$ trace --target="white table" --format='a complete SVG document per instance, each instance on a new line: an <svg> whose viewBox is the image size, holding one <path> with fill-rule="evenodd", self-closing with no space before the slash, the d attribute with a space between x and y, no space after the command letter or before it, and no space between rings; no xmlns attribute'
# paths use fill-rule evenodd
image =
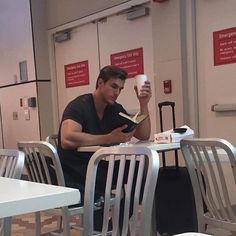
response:
<svg viewBox="0 0 236 236"><path fill-rule="evenodd" d="M162 144L157 144L153 142L145 141L140 141L138 142L133 144L129 143L124 143L117 146L144 146L149 148L158 152L174 150L180 149L180 143L176 143ZM103 147L104 146L86 146L84 147L80 147L76 150L79 152L95 152L99 149Z"/></svg>
<svg viewBox="0 0 236 236"><path fill-rule="evenodd" d="M44 184L8 178L0 177L0 218L8 217L31 212L35 212L69 205L76 204L80 202L80 193L78 189Z"/></svg>

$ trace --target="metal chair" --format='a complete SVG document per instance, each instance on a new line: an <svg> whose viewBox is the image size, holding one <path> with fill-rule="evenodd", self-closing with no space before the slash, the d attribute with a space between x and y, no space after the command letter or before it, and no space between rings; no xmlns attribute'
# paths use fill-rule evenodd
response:
<svg viewBox="0 0 236 236"><path fill-rule="evenodd" d="M17 150L11 149L0 149L0 176L2 177L6 177L11 178L20 179L23 171L24 163L25 156L23 152ZM11 235L11 217L8 217L1 220L0 221L0 235Z"/></svg>
<svg viewBox="0 0 236 236"><path fill-rule="evenodd" d="M23 142L18 142L18 149L24 151L26 159L25 165L28 172L29 180L35 182L58 185L61 186L65 186L64 176L59 158L56 150L50 143L43 141L27 141ZM75 206L67 207L68 206L60 208L54 209L49 210L49 212L54 215L62 216L63 228L58 225L57 232L63 230L62 234L69 236L70 234L70 216L75 215L79 215L83 214L83 206ZM40 235L41 231L41 227L40 212L36 212L36 235Z"/></svg>
<svg viewBox="0 0 236 236"><path fill-rule="evenodd" d="M128 234L133 235L150 235L151 230L153 203L155 190L159 167L159 158L157 152L151 150L145 147L118 147L109 147L98 150L90 159L87 171L85 192L84 209L84 235L89 236L93 235L93 221L94 217L93 210L93 206L95 190L95 185L98 165L101 160L106 160L108 163L107 173L104 197L104 207L102 233L98 235L112 234L113 235L121 235L123 236ZM129 162L129 165L127 178L124 182L125 171ZM119 220L122 216L122 229L120 233ZM121 209L121 202L123 198L124 203L123 212ZM108 228L110 218L112 222L112 229ZM133 209L131 217L130 214L130 209ZM117 175L113 172L117 171ZM111 190L115 188L115 192ZM113 199L111 204L111 198Z"/></svg>
<svg viewBox="0 0 236 236"><path fill-rule="evenodd" d="M236 189L236 151L234 146L227 141L222 139L215 139L197 139L181 140L181 149L189 172L194 192L198 223L198 231L204 233L207 225L211 225L214 227L220 228L231 231L236 231L236 209L233 200L233 196L230 196L229 191L229 184L231 185L230 190L231 191ZM231 177L230 183L228 182L229 176ZM224 162L222 159L222 154L224 158Z"/></svg>
<svg viewBox="0 0 236 236"><path fill-rule="evenodd" d="M58 145L58 134L52 134L46 137L46 141L51 144L57 149Z"/></svg>
<svg viewBox="0 0 236 236"><path fill-rule="evenodd" d="M173 236L214 236L212 235L206 234L194 232L185 232L187 233L183 233L175 235Z"/></svg>

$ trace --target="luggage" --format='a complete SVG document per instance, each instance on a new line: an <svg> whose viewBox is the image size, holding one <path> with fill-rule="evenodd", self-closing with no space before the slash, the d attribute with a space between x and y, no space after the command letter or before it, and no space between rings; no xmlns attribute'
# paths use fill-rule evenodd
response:
<svg viewBox="0 0 236 236"><path fill-rule="evenodd" d="M162 153L163 167L159 171L158 179L156 189L155 199L156 209L156 224L158 232L164 235L172 235L185 232L197 232L197 219L195 206L194 195L189 174L186 167L179 167L178 162L178 151L176 150L174 151L175 159L175 166L166 166L165 159L165 152ZM163 132L163 125L162 108L165 106L171 106L172 112L173 128L176 128L175 117L175 103L167 101L158 104L160 113L160 122L161 132Z"/></svg>
<svg viewBox="0 0 236 236"><path fill-rule="evenodd" d="M162 108L166 106L171 106L172 112L172 122L173 120L172 128L176 128L175 113L175 102L166 101L164 102L158 103L160 118L160 124L161 132L165 131L164 130L163 125L163 123ZM175 163L177 169L178 167L178 150L174 150L175 156ZM162 152L162 159L163 167L166 167L165 156L165 152Z"/></svg>
<svg viewBox="0 0 236 236"><path fill-rule="evenodd" d="M155 199L156 205L156 223L157 231L162 234L167 233L164 235L173 235L178 233L189 232L197 232L197 220L193 189L192 188L190 177L188 171L186 167L173 167L169 167L160 168L159 173L156 189Z"/></svg>

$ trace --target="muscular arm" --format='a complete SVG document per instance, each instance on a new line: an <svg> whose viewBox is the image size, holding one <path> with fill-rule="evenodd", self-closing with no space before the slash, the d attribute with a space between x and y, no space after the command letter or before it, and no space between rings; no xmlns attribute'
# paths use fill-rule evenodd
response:
<svg viewBox="0 0 236 236"><path fill-rule="evenodd" d="M151 86L149 81L146 81L144 86L142 87L140 96L138 93L137 88L137 87L134 88L138 99L140 104L140 113L143 114L148 115L149 113L148 107L148 103L151 97ZM150 137L151 130L151 126L150 117L149 117L146 119L141 123L137 126L136 131L134 135L137 139L142 140L148 140Z"/></svg>
<svg viewBox="0 0 236 236"><path fill-rule="evenodd" d="M134 134L135 137L140 140L148 140L150 137L151 130L151 126L150 117L147 118L136 127L136 130ZM140 108L140 112L141 114L145 114L148 115L149 113L147 105L146 107L142 107Z"/></svg>
<svg viewBox="0 0 236 236"><path fill-rule="evenodd" d="M125 142L129 141L133 135L133 132L128 133L124 133L121 131L127 127L126 125L119 128L115 129L111 132L107 134L99 135L95 135L83 132L82 131L82 126L78 123L70 119L68 119L63 121L61 128L61 144L63 149L73 149L82 146L97 145L104 144L108 144Z"/></svg>

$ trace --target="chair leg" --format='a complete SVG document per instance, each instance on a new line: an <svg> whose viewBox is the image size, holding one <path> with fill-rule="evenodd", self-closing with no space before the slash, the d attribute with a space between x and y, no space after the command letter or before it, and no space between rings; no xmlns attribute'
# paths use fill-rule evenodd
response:
<svg viewBox="0 0 236 236"><path fill-rule="evenodd" d="M154 236L155 235L159 235L159 232L157 232L156 223L156 206L155 199L153 203L152 214L151 225L150 230L151 228L150 235Z"/></svg>
<svg viewBox="0 0 236 236"><path fill-rule="evenodd" d="M3 234L3 219L0 219L0 236L4 235Z"/></svg>
<svg viewBox="0 0 236 236"><path fill-rule="evenodd" d="M62 231L62 216L58 216L57 221L57 231L60 232Z"/></svg>
<svg viewBox="0 0 236 236"><path fill-rule="evenodd" d="M6 236L11 236L11 219L13 218L9 217L6 217L8 218L4 218L3 223L3 235Z"/></svg>
<svg viewBox="0 0 236 236"><path fill-rule="evenodd" d="M63 220L63 235L66 236L70 236L70 216L68 210L68 208L67 207L63 207L62 210L63 214L62 212L63 216L61 217L63 217L62 222Z"/></svg>
<svg viewBox="0 0 236 236"><path fill-rule="evenodd" d="M83 216L81 213L80 217L79 221L80 219L80 223L79 224L82 229L81 231L80 229L80 232L81 236L84 236L84 232L83 229L84 221L83 223L84 219L83 221Z"/></svg>
<svg viewBox="0 0 236 236"><path fill-rule="evenodd" d="M41 219L40 212L35 212L35 234L36 236L40 236L41 234Z"/></svg>

